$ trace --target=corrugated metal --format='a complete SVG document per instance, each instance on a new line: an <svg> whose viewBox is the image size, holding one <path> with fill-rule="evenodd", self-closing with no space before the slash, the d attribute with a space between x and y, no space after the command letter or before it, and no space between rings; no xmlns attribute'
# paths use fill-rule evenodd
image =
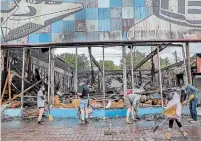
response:
<svg viewBox="0 0 201 141"><path fill-rule="evenodd" d="M158 40L165 40L172 39L176 40L181 39L201 39L201 15L200 0L185 0L181 1L167 0L66 0L62 3L51 4L44 3L36 4L23 1L18 1L18 8L13 7L13 0L9 1L0 1L4 9L11 10L10 12L1 14L2 25L1 26L2 35L1 37L4 42L21 44L30 43L62 42L65 41L76 41L85 40L89 41L116 40L120 39L125 40L149 40L153 39ZM30 11L27 6L31 7ZM26 13L28 9L30 12ZM13 15L14 12L17 15Z"/></svg>
<svg viewBox="0 0 201 141"><path fill-rule="evenodd" d="M99 8L98 11L98 19L101 20L110 19L110 9L108 8Z"/></svg>
<svg viewBox="0 0 201 141"><path fill-rule="evenodd" d="M84 20L80 21L76 21L75 30L76 31L84 31L82 32L86 31L86 21Z"/></svg>
<svg viewBox="0 0 201 141"><path fill-rule="evenodd" d="M133 7L134 3L134 0L122 0L122 7Z"/></svg>
<svg viewBox="0 0 201 141"><path fill-rule="evenodd" d="M134 16L134 8L132 7L123 7L122 10L122 18L125 19L132 19Z"/></svg>
<svg viewBox="0 0 201 141"><path fill-rule="evenodd" d="M96 8L86 8L86 14L85 12L86 16L86 19L89 20L98 20L98 9Z"/></svg>
<svg viewBox="0 0 201 141"><path fill-rule="evenodd" d="M110 31L110 19L106 19L104 20L99 20L98 26L98 30L101 31Z"/></svg>
<svg viewBox="0 0 201 141"><path fill-rule="evenodd" d="M126 31L130 29L128 28L131 28L134 24L134 20L132 19L125 19L123 20L122 21L122 25L123 31Z"/></svg>
<svg viewBox="0 0 201 141"><path fill-rule="evenodd" d="M120 30L121 31L122 26L121 19L111 19L110 23L111 21L110 25L111 23L111 31Z"/></svg>
<svg viewBox="0 0 201 141"><path fill-rule="evenodd" d="M122 9L120 8L111 8L110 13L110 18L118 18L118 19L122 17Z"/></svg>
<svg viewBox="0 0 201 141"><path fill-rule="evenodd" d="M99 37L98 32L88 32L87 35L87 41L93 41L91 40L95 41L99 40Z"/></svg>
<svg viewBox="0 0 201 141"><path fill-rule="evenodd" d="M86 20L87 32L98 31L98 20L88 20L87 22Z"/></svg>
<svg viewBox="0 0 201 141"><path fill-rule="evenodd" d="M89 8L94 8L98 7L98 0L87 0L86 3L86 7Z"/></svg>
<svg viewBox="0 0 201 141"><path fill-rule="evenodd" d="M109 41L110 39L110 37L109 32L99 32L99 40L104 41Z"/></svg>
<svg viewBox="0 0 201 141"><path fill-rule="evenodd" d="M80 41L86 41L86 32L76 32L75 35L75 40Z"/></svg>
<svg viewBox="0 0 201 141"><path fill-rule="evenodd" d="M111 31L110 34L110 40L122 40L122 32L120 31Z"/></svg>

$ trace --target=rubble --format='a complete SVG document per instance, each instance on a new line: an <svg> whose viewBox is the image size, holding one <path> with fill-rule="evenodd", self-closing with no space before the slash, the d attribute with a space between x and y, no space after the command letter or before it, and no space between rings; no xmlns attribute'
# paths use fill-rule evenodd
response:
<svg viewBox="0 0 201 141"><path fill-rule="evenodd" d="M107 109L111 108L118 109L125 108L124 104L123 81L123 74L122 70L113 71L109 70L105 70L105 89L106 97L103 96L102 88L102 84L101 69L99 65L99 71L93 71L93 79L91 71L80 72L78 71L78 81L85 79L91 87L90 92L90 98L89 103L92 109L104 108L104 102ZM30 88L30 85L31 86L40 80L42 80L47 89L48 56L48 52L42 53L41 49L29 49L30 53L25 54L27 55L26 62L30 62L26 64L26 71L25 69L26 77L22 79L25 81L25 86L24 99L23 106L25 107L24 116L27 117L33 116L37 116L38 113L36 105L36 96L39 89L37 84ZM54 107L59 108L78 108L80 103L79 97L77 97L74 91L74 69L72 68L61 59L55 56L54 61L55 61L54 84L55 89L54 96ZM161 96L158 84L155 84L150 81L150 77L151 71L147 70L137 70L137 67L135 72L134 70L135 82L134 87L134 91L132 92L130 70L128 70L127 75L128 79L127 84L128 91L131 91L130 93L133 93L147 95L147 101L140 104L140 107L161 107ZM11 87L12 97L18 98L12 106L11 102L11 108L16 108L21 106L20 98L21 88L22 76L21 78L22 60L22 50L10 50L9 53L11 57L11 75L12 79ZM167 74L168 67L162 70L166 77L163 79L167 79L172 82L167 84L164 80L163 95L163 99L164 107L167 103L167 100L172 98L169 94L173 91L181 91L180 87L168 89L172 86L176 86L176 79L175 75L182 72L181 69L169 69ZM5 90L5 103L8 98L6 96L9 92ZM92 59L93 63L97 63L94 57L90 55ZM153 117L143 117L149 120L153 120ZM177 65L171 65L172 68L177 67ZM183 62L179 63L181 67ZM7 72L5 67L4 73ZM143 82L140 84L137 82ZM5 63L8 62L4 60ZM154 74L157 72L156 70ZM29 90L26 89L31 88Z"/></svg>

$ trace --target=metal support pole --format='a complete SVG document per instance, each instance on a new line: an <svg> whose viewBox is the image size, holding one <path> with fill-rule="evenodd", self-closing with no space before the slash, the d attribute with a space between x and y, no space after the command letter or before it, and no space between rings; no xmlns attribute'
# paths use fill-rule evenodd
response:
<svg viewBox="0 0 201 141"><path fill-rule="evenodd" d="M158 63L159 75L159 81L160 89L161 99L161 103L162 107L164 107L163 103L163 99L162 86L162 80L161 71L160 58L159 49L159 45L157 48L158 59Z"/></svg>
<svg viewBox="0 0 201 141"><path fill-rule="evenodd" d="M24 81L25 67L25 48L23 48L23 52L22 65L22 77L21 88L21 92L25 91L24 90ZM21 98L21 116L23 112L23 107L24 97L24 93L22 93Z"/></svg>
<svg viewBox="0 0 201 141"><path fill-rule="evenodd" d="M184 84L187 85L189 80L188 79L187 69L186 60L185 51L185 47L183 45L182 50L182 52L184 64L184 71L185 69L184 76L185 74L184 78L185 76L184 80Z"/></svg>
<svg viewBox="0 0 201 141"><path fill-rule="evenodd" d="M76 52L75 65L75 92L77 92L78 88L78 74L77 76L78 71L77 73L78 67L78 50L76 46Z"/></svg>
<svg viewBox="0 0 201 141"><path fill-rule="evenodd" d="M133 70L134 66L133 61L133 45L131 48L131 53L130 51L131 57L131 72L132 78L131 76L132 82L132 90L134 94L134 74Z"/></svg>
<svg viewBox="0 0 201 141"><path fill-rule="evenodd" d="M191 71L190 56L190 54L189 43L186 43L186 51L187 65L187 70L188 74L187 72L188 76L188 84L192 84L192 80Z"/></svg>
<svg viewBox="0 0 201 141"><path fill-rule="evenodd" d="M125 101L125 97L127 93L127 77L126 73L127 75L126 66L126 47L124 46L122 46L122 51L123 65L123 84L124 88L123 86L124 92L124 99Z"/></svg>
<svg viewBox="0 0 201 141"><path fill-rule="evenodd" d="M51 49L49 46L49 58L48 71L48 104L50 101L50 86L51 72Z"/></svg>
<svg viewBox="0 0 201 141"><path fill-rule="evenodd" d="M105 62L104 53L104 46L103 49L103 67L102 65L103 69L103 74L102 81L103 87L101 88L103 88L104 102L104 110L106 107L106 103L105 98L106 100L105 95L105 67L104 60Z"/></svg>
<svg viewBox="0 0 201 141"><path fill-rule="evenodd" d="M55 57L55 52L54 54L55 49L51 49L51 71L50 69L51 78L50 83L51 81L50 85L51 83L50 89L51 87L50 95L51 93L51 99L52 99L51 103L54 104L54 96L55 90L54 92L55 88L54 90L55 86L54 81L54 71Z"/></svg>
<svg viewBox="0 0 201 141"><path fill-rule="evenodd" d="M3 65L4 64L3 57L3 50L1 50L1 45L0 47L0 92L1 94L2 86L1 88L2 83L1 76L2 78Z"/></svg>

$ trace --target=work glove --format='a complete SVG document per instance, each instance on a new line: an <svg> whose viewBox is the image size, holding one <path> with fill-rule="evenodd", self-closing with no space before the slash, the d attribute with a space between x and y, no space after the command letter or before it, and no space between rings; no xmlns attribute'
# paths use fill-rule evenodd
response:
<svg viewBox="0 0 201 141"><path fill-rule="evenodd" d="M134 111L137 111L138 109L138 107L136 105L134 108Z"/></svg>
<svg viewBox="0 0 201 141"><path fill-rule="evenodd" d="M182 105L186 105L187 103L186 99L185 101L182 102Z"/></svg>

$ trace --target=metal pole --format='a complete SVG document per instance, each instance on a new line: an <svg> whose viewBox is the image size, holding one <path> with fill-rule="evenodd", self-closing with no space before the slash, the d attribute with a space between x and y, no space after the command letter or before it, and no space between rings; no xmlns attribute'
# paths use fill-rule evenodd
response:
<svg viewBox="0 0 201 141"><path fill-rule="evenodd" d="M78 61L77 63L78 59L78 50L76 46L76 52L75 65L75 90L77 93L78 87L78 77L77 75L78 71L77 73L78 65Z"/></svg>
<svg viewBox="0 0 201 141"><path fill-rule="evenodd" d="M50 81L51 77L50 79L51 75L51 49L49 46L49 58L48 71L48 104L50 101Z"/></svg>
<svg viewBox="0 0 201 141"><path fill-rule="evenodd" d="M159 49L159 45L157 48L158 59L158 63L159 75L159 81L160 89L161 99L161 103L162 107L164 107L163 103L163 99L162 86L162 82L161 71L160 58Z"/></svg>
<svg viewBox="0 0 201 141"><path fill-rule="evenodd" d="M126 69L126 50L125 46L122 46L122 51L123 65L123 84L124 88L123 86L124 90L124 99L125 101L125 97L127 93L127 82Z"/></svg>
<svg viewBox="0 0 201 141"><path fill-rule="evenodd" d="M21 88L21 92L24 92L24 80L25 66L25 48L23 48L23 53L22 66L22 81ZM21 116L23 112L23 107L24 97L24 93L22 93L21 98Z"/></svg>
<svg viewBox="0 0 201 141"><path fill-rule="evenodd" d="M188 74L187 72L188 76L188 84L192 84L192 80L191 71L190 56L190 54L189 43L186 43L186 51L187 65L187 70Z"/></svg>
<svg viewBox="0 0 201 141"><path fill-rule="evenodd" d="M51 71L50 69L51 78L50 83L51 81L50 85L50 89L51 87L50 92L52 98L52 102L50 103L54 104L54 96L55 92L54 89L55 91L54 86L55 86L54 82L54 78L55 72L54 74L55 71L54 70L55 58L54 53L55 49L53 49L55 48L51 49Z"/></svg>
<svg viewBox="0 0 201 141"><path fill-rule="evenodd" d="M102 82L103 86L102 89L103 87L104 100L104 110L106 107L105 94L105 68L104 59L105 61L104 56L104 46L103 48L103 67L102 65L103 69L103 73Z"/></svg>
<svg viewBox="0 0 201 141"><path fill-rule="evenodd" d="M131 72L132 78L131 76L132 82L132 90L134 94L134 74L133 70L134 66L133 61L133 45L131 48L131 53L130 51L131 57Z"/></svg>
<svg viewBox="0 0 201 141"><path fill-rule="evenodd" d="M4 60L3 62L3 50L1 50L1 45L0 48L0 95L1 93L2 87L1 89L2 81L1 79L3 67L4 62L3 64Z"/></svg>
<svg viewBox="0 0 201 141"><path fill-rule="evenodd" d="M184 84L186 84L184 85L188 84L188 80L189 82L188 77L187 70L186 59L185 52L185 48L186 47L182 46L182 52L184 64L185 76Z"/></svg>

